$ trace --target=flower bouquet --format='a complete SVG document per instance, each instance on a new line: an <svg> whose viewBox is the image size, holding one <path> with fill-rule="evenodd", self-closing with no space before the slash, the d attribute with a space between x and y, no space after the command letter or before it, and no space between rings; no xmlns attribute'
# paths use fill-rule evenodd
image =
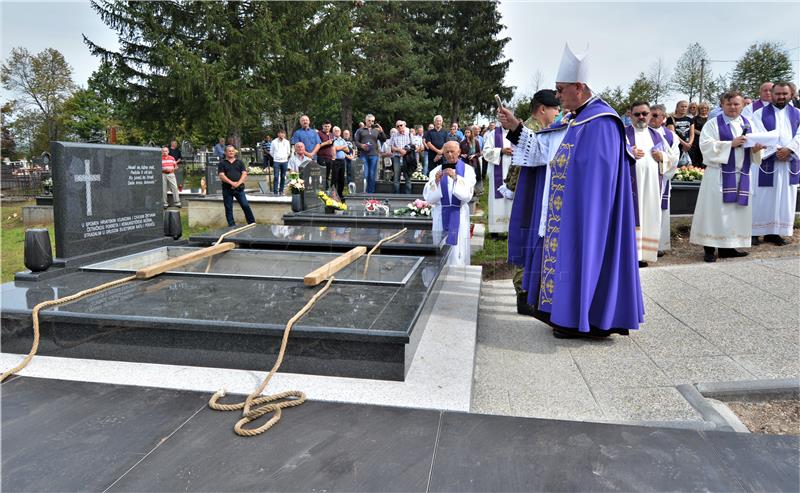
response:
<svg viewBox="0 0 800 493"><path fill-rule="evenodd" d="M421 216L424 217L430 217L432 206L427 202L417 198L414 202L408 203L406 207L400 208L394 211L394 215L405 215L413 217Z"/></svg>
<svg viewBox="0 0 800 493"><path fill-rule="evenodd" d="M248 174L253 175L262 175L266 174L265 170L263 167L257 166L249 166L248 169Z"/></svg>
<svg viewBox="0 0 800 493"><path fill-rule="evenodd" d="M374 199L368 199L363 202L364 209L368 213L381 213L384 215L389 215L389 207L378 200Z"/></svg>
<svg viewBox="0 0 800 493"><path fill-rule="evenodd" d="M429 179L426 175L419 171L416 171L412 174L411 179L414 180L422 181L426 181Z"/></svg>
<svg viewBox="0 0 800 493"><path fill-rule="evenodd" d="M347 210L347 206L345 203L337 201L328 196L324 191L320 191L316 194L324 204L326 209L326 213L332 213L338 210L342 211Z"/></svg>
<svg viewBox="0 0 800 493"><path fill-rule="evenodd" d="M299 173L289 173L289 179L288 184L289 188L292 193L300 193L305 190L305 185L304 180L301 179Z"/></svg>
<svg viewBox="0 0 800 493"><path fill-rule="evenodd" d="M701 181L703 177L704 173L703 168L695 167L691 165L679 167L676 173L673 178L674 181L686 181L690 182L697 181Z"/></svg>

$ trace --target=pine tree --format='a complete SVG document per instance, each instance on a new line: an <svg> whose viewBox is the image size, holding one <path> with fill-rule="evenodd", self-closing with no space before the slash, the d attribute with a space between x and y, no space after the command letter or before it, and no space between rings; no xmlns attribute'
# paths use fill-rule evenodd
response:
<svg viewBox="0 0 800 493"><path fill-rule="evenodd" d="M787 52L780 43L770 42L762 42L751 45L742 57L738 61L732 75L732 85L747 95L758 97L760 85L765 82L789 81L793 77L792 64Z"/></svg>

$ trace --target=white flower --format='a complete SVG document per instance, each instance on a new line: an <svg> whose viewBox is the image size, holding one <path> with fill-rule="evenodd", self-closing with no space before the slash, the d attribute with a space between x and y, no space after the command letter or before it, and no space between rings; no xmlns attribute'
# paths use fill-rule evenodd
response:
<svg viewBox="0 0 800 493"><path fill-rule="evenodd" d="M410 217L411 215L412 217L416 216L416 212L411 211L413 212L410 213Z"/></svg>

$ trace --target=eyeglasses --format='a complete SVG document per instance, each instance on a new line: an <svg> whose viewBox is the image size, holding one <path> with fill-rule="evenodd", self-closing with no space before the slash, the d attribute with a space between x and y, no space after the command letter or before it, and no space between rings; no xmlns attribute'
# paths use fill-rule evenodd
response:
<svg viewBox="0 0 800 493"><path fill-rule="evenodd" d="M652 118L659 118L661 115L658 113L652 113L650 114Z"/></svg>
<svg viewBox="0 0 800 493"><path fill-rule="evenodd" d="M631 114L635 117L644 117L648 115L650 113L648 112L635 112Z"/></svg>

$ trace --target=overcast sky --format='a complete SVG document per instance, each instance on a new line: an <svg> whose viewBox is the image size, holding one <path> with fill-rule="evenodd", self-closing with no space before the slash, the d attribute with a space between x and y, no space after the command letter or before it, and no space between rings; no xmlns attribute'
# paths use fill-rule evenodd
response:
<svg viewBox="0 0 800 493"><path fill-rule="evenodd" d="M624 3L553 3L505 0L500 7L506 29L503 34L512 38L506 47L506 56L513 59L506 82L524 91L531 90L533 77L538 69L542 72L544 87L552 87L565 41L569 41L575 51L582 51L588 43L591 59L591 82L596 89L619 85L625 88L640 71L645 71L660 56L670 70L690 43L698 41L706 48L712 60L737 60L752 43L765 40L782 42L792 58L796 81L800 72L800 30L796 22L800 15L800 2L767 4L758 2L679 3L636 2ZM6 58L12 47L23 46L33 53L51 46L61 51L74 70L74 80L83 86L98 64L98 59L90 55L82 40L82 33L103 47L117 47L116 37L90 8L88 1L39 2L35 1L17 2L0 0L2 58ZM729 72L735 64L728 62L713 62L710 67L715 74ZM681 95L673 95L668 101L673 104Z"/></svg>

